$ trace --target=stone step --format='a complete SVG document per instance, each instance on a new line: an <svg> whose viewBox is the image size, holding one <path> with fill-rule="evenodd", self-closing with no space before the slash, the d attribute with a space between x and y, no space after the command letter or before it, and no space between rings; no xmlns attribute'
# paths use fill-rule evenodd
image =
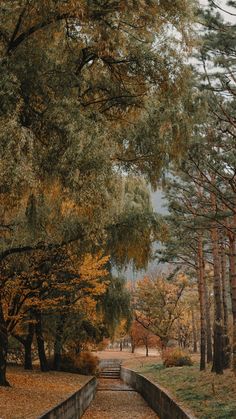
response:
<svg viewBox="0 0 236 419"><path fill-rule="evenodd" d="M100 370L99 377L104 378L120 378L120 370L113 371L109 370L102 370L101 372Z"/></svg>
<svg viewBox="0 0 236 419"><path fill-rule="evenodd" d="M117 368L116 370L111 370L107 368L105 370L105 368L99 371L102 372L109 372L114 373L112 372L117 373L121 374L120 373L120 369Z"/></svg>
<svg viewBox="0 0 236 419"><path fill-rule="evenodd" d="M115 377L121 376L120 375L120 373L118 372L100 372L100 376L105 375L111 375Z"/></svg>
<svg viewBox="0 0 236 419"><path fill-rule="evenodd" d="M116 379L120 378L120 368L121 362L118 360L115 359L111 360L102 360L99 365L100 369L99 376L101 378L111 378Z"/></svg>
<svg viewBox="0 0 236 419"><path fill-rule="evenodd" d="M104 376L109 377L120 377L120 373L110 373L102 372L98 375L101 377L106 377Z"/></svg>

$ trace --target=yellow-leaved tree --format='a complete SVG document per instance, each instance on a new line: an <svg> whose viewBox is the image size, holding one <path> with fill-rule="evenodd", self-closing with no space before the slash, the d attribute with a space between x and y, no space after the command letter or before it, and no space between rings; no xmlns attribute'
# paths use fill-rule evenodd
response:
<svg viewBox="0 0 236 419"><path fill-rule="evenodd" d="M174 327L177 320L181 318L184 307L182 303L185 288L187 287L188 283L186 275L179 273L169 280L164 275L156 274L147 276L138 282L134 298L134 306L135 320L148 330L160 338L161 345L164 349L173 335Z"/></svg>

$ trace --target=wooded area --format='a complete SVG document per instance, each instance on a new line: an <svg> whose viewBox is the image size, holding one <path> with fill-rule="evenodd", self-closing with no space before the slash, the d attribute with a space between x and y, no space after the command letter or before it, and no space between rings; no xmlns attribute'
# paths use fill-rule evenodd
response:
<svg viewBox="0 0 236 419"><path fill-rule="evenodd" d="M205 371L207 363L212 363L212 372L219 374L231 367L236 374L236 126L235 31L236 3L229 0L223 9L211 0L206 7L194 1L120 0L16 0L12 1L2 0L0 6L0 203L0 386L8 386L6 363L23 350L25 369L33 369L34 359L39 358L41 371L61 370L64 354L78 357L107 339L111 342L128 337L133 349L139 345L156 347L164 352L171 342L185 350L200 353L200 369ZM150 193L158 188L162 188L168 211L166 215L154 212ZM136 272L146 271L144 278L134 284L124 278L120 272L129 265ZM147 271L150 263L161 268Z"/></svg>

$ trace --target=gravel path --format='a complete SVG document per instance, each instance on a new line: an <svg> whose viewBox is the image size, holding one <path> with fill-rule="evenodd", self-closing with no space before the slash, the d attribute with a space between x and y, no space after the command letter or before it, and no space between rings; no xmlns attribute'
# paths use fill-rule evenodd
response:
<svg viewBox="0 0 236 419"><path fill-rule="evenodd" d="M101 381L95 398L88 409L83 416L83 419L152 419L156 419L158 418L155 412L150 408L144 400L137 392L127 389L125 385L119 380L103 380ZM110 385L111 390L108 390Z"/></svg>

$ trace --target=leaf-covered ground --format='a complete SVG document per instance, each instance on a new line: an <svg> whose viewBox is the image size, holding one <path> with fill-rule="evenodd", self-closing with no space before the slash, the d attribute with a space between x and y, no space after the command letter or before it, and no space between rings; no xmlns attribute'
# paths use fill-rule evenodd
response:
<svg viewBox="0 0 236 419"><path fill-rule="evenodd" d="M126 361L126 366L134 369L156 383L167 389L169 393L173 395L173 398L177 400L193 412L196 417L200 419L236 419L236 378L230 370L225 371L223 375L217 376L209 371L203 372L199 372L199 366L196 362L193 367L183 367L163 368L161 362L153 363L152 360L142 365L142 363L133 361Z"/></svg>
<svg viewBox="0 0 236 419"><path fill-rule="evenodd" d="M98 389L95 398L85 413L82 419L154 419L158 419L157 414L151 409L140 395L127 386L120 380L104 379L100 379Z"/></svg>
<svg viewBox="0 0 236 419"><path fill-rule="evenodd" d="M12 387L6 388L0 387L0 419L34 419L65 399L79 389L84 384L88 381L89 377L74 374L55 372L42 373L38 371L27 372L18 367L9 367L7 377Z"/></svg>

